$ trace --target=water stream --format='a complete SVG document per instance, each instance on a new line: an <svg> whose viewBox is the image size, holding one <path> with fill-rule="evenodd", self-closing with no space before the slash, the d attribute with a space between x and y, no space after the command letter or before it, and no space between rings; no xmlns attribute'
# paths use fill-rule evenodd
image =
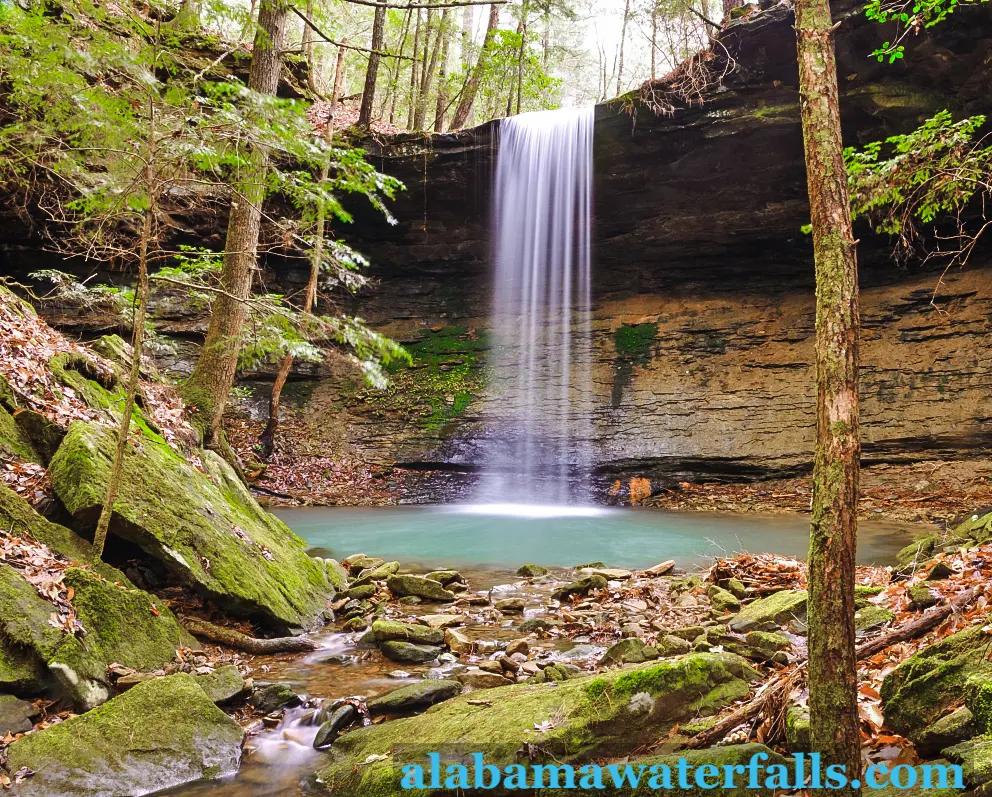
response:
<svg viewBox="0 0 992 797"><path fill-rule="evenodd" d="M501 120L495 183L493 224L495 272L492 323L494 347L491 389L496 397L489 410L490 448L483 463L484 473L478 498L487 502L498 501L572 503L583 500L590 459L587 414L574 411L591 393L590 356L590 247L591 232L593 107L525 114Z"/></svg>

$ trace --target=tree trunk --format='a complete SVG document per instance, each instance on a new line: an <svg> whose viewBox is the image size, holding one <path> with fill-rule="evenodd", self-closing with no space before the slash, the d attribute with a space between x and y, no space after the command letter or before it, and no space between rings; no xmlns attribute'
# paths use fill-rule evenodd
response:
<svg viewBox="0 0 992 797"><path fill-rule="evenodd" d="M651 55L651 79L656 80L657 44L657 33L658 11L657 4L652 4L651 17L651 37L650 41Z"/></svg>
<svg viewBox="0 0 992 797"><path fill-rule="evenodd" d="M411 63L411 71L408 101L408 114L407 129L414 129L416 105L418 101L417 90L419 83L418 77L419 54L421 31L421 10L417 8L416 13L415 33L413 47L413 59Z"/></svg>
<svg viewBox="0 0 992 797"><path fill-rule="evenodd" d="M314 45L313 32L309 24L304 21L301 46L306 61L308 77L311 88L316 89L314 61ZM314 20L314 4L313 0L307 0L305 8L305 12L308 19Z"/></svg>
<svg viewBox="0 0 992 797"><path fill-rule="evenodd" d="M433 9L427 9L426 31L424 39L424 56L425 64L422 70L415 115L414 126L415 130L424 130L426 125L426 115L429 95L437 65L443 32L440 27L434 23L435 13ZM439 29L432 49L431 45L431 36L435 28ZM430 52L430 63L426 61Z"/></svg>
<svg viewBox="0 0 992 797"><path fill-rule="evenodd" d="M857 382L859 322L857 267L842 143L834 44L829 0L797 0L795 5L801 109L816 272L816 346L817 424L809 563L809 677L812 749L822 754L825 764L844 764L849 779L859 778L861 765L855 648L854 597L856 530L860 450ZM845 789L837 794L855 794L857 789Z"/></svg>
<svg viewBox="0 0 992 797"><path fill-rule="evenodd" d="M449 67L450 53L451 27L448 19L449 9L444 9L442 13L441 28L443 38L442 41L440 67L438 78L438 87L436 107L435 111L434 130L439 133L444 131L444 118L448 99L447 94L447 80Z"/></svg>
<svg viewBox="0 0 992 797"><path fill-rule="evenodd" d="M464 126L466 120L472 108L480 83L487 56L487 47L493 38L498 25L499 15L499 5L490 5L490 10L486 33L478 58L466 83L460 100L451 123L451 130L457 130Z"/></svg>
<svg viewBox="0 0 992 797"><path fill-rule="evenodd" d="M369 56L362 101L357 124L361 127L366 128L370 127L377 80L384 37L386 10L385 6L380 6L375 8L371 48Z"/></svg>
<svg viewBox="0 0 992 797"><path fill-rule="evenodd" d="M396 108L396 101L399 93L398 84L402 60L397 58L393 60L389 93L389 102L390 106L389 111L388 120L390 124L394 124ZM404 22L399 46L397 54L404 55L413 9L408 9Z"/></svg>
<svg viewBox="0 0 992 797"><path fill-rule="evenodd" d="M268 420L260 439L262 457L266 462L275 451L275 440L278 433L281 395L294 361L293 354L287 354L281 361L276 373L270 398ZM316 304L316 295L324 248L326 211L322 202L317 209L314 242L310 260L311 266L303 306L303 313L308 314L312 312ZM330 114L325 127L325 142L329 145L333 142L336 107L341 95L343 72L344 47L338 47ZM320 179L322 184L327 182L330 170L330 152L321 167Z"/></svg>
<svg viewBox="0 0 992 797"><path fill-rule="evenodd" d="M723 0L724 23L730 19L732 10L745 5L745 0Z"/></svg>
<svg viewBox="0 0 992 797"><path fill-rule="evenodd" d="M264 150L251 150L247 155L247 163L236 177L227 232L220 285L223 292L214 299L205 342L191 376L181 387L182 397L197 410L206 446L225 449L222 439L222 420L228 397L233 386L247 313L246 302L250 295L254 276L261 221L261 207L264 199L268 156ZM284 0L261 0L247 87L261 94L275 95L281 71L281 59L289 6Z"/></svg>
<svg viewBox="0 0 992 797"><path fill-rule="evenodd" d="M630 0L625 0L625 4L618 58L618 66L616 88L616 96L621 95L621 91L624 61L624 54L626 34L630 13Z"/></svg>
<svg viewBox="0 0 992 797"><path fill-rule="evenodd" d="M518 56L516 90L516 113L520 115L522 102L522 90L528 21L527 17L528 13L528 0L524 0L521 10L521 18L520 25L521 41Z"/></svg>
<svg viewBox="0 0 992 797"><path fill-rule="evenodd" d="M154 98L148 97L148 149L144 171L144 180L148 203L144 213L139 242L138 277L136 289L136 300L132 321L132 358L125 390L125 400L117 435L117 442L105 493L93 539L92 556L95 562L102 558L114 506L118 492L127 450L132 416L140 381L141 364L149 291L148 268L149 249L154 230L156 207L155 194L156 124Z"/></svg>

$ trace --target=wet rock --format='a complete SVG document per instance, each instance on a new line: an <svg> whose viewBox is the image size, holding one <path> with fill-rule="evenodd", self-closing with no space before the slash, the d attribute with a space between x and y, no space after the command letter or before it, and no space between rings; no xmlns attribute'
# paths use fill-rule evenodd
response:
<svg viewBox="0 0 992 797"><path fill-rule="evenodd" d="M589 644L578 644L573 647L557 654L561 660L582 661L593 658L597 658L604 652L602 647Z"/></svg>
<svg viewBox="0 0 992 797"><path fill-rule="evenodd" d="M438 629L444 629L452 627L464 625L468 619L465 615L451 614L433 614L431 615L423 615L417 618L417 622L426 625L431 628Z"/></svg>
<svg viewBox="0 0 992 797"><path fill-rule="evenodd" d="M387 620L376 620L372 625L370 632L362 640L377 643L392 641L402 641L425 645L439 646L444 644L445 635L442 629L419 625L411 625L399 622Z"/></svg>
<svg viewBox="0 0 992 797"><path fill-rule="evenodd" d="M197 780L225 777L238 771L244 731L206 696L191 676L182 673L139 684L99 708L28 735L10 746L8 765L12 772L26 766L36 773L17 787L19 797L100 797L111 794L143 795Z"/></svg>
<svg viewBox="0 0 992 797"><path fill-rule="evenodd" d="M440 680L427 680L399 688L369 701L367 705L371 715L399 713L424 708L454 697L462 691L464 685L458 680L438 679Z"/></svg>
<svg viewBox="0 0 992 797"><path fill-rule="evenodd" d="M684 639L690 642L703 635L706 633L706 629L701 626L687 626L682 628L671 630L671 635Z"/></svg>
<svg viewBox="0 0 992 797"><path fill-rule="evenodd" d="M443 650L437 646L425 645L402 641L386 641L381 644L380 649L384 656L392 661L402 663L426 663L436 660Z"/></svg>
<svg viewBox="0 0 992 797"><path fill-rule="evenodd" d="M658 658L660 654L656 648L647 645L643 640L636 638L629 638L620 641L608 649L600 661L600 665L619 665L640 663Z"/></svg>
<svg viewBox="0 0 992 797"><path fill-rule="evenodd" d="M512 683L512 682L499 673L488 672L478 668L470 668L462 672L458 673L455 677L460 683L469 688L474 689L487 689L506 686Z"/></svg>
<svg viewBox="0 0 992 797"><path fill-rule="evenodd" d="M525 655L529 653L529 643L524 639L516 639L507 644L506 653L508 656L512 656L516 654L521 654Z"/></svg>
<svg viewBox="0 0 992 797"><path fill-rule="evenodd" d="M988 636L981 627L974 627L947 637L925 648L898 666L884 678L880 691L886 724L889 728L915 742L926 728L934 723L950 709L960 705L965 696L967 681L973 677L992 678L992 662L988 661Z"/></svg>
<svg viewBox="0 0 992 797"><path fill-rule="evenodd" d="M345 703L336 707L321 711L317 718L321 724L313 742L313 748L321 749L332 744L342 731L353 723L358 717L358 713L354 706L349 703Z"/></svg>
<svg viewBox="0 0 992 797"><path fill-rule="evenodd" d="M533 564L528 563L521 566L515 571L516 575L527 578L535 578L545 575L549 572L548 568Z"/></svg>
<svg viewBox="0 0 992 797"><path fill-rule="evenodd" d="M738 612L741 607L741 601L730 592L715 585L711 585L707 590L707 594L710 599L712 605L717 612L724 614L732 612Z"/></svg>
<svg viewBox="0 0 992 797"><path fill-rule="evenodd" d="M907 590L907 595L910 599L909 604L910 609L921 611L937 604L937 599L926 585L925 583L910 586Z"/></svg>
<svg viewBox="0 0 992 797"><path fill-rule="evenodd" d="M266 715L289 706L296 706L301 704L302 700L293 687L287 683L274 683L257 686L252 692L250 701L257 711Z"/></svg>
<svg viewBox="0 0 992 797"><path fill-rule="evenodd" d="M487 672L498 674L502 674L503 668L498 661L490 660L483 661L478 664L478 668Z"/></svg>
<svg viewBox="0 0 992 797"><path fill-rule="evenodd" d="M610 581L621 581L630 579L633 574L630 570L616 568L595 567L591 568L584 568L579 571L584 575L598 575L603 577Z"/></svg>
<svg viewBox="0 0 992 797"><path fill-rule="evenodd" d="M533 633L537 631L546 631L555 626L561 625L561 622L557 620L550 620L546 618L539 617L526 620L517 627L521 633Z"/></svg>
<svg viewBox="0 0 992 797"><path fill-rule="evenodd" d="M418 605L424 602L420 597L413 595L405 596L399 599L398 603L405 605Z"/></svg>
<svg viewBox="0 0 992 797"><path fill-rule="evenodd" d="M0 739L8 734L24 733L32 729L34 719L40 715L39 710L31 703L6 694L0 694Z"/></svg>
<svg viewBox="0 0 992 797"><path fill-rule="evenodd" d="M464 583L466 581L459 572L454 570L439 570L428 573L425 577L438 582L447 587L456 582Z"/></svg>
<svg viewBox="0 0 992 797"><path fill-rule="evenodd" d="M390 576L398 572L401 564L397 561L393 561L382 564L378 566L362 572L352 583L352 587L361 586L366 585L374 581L385 580Z"/></svg>
<svg viewBox="0 0 992 797"><path fill-rule="evenodd" d="M692 643L680 637L669 634L665 636L657 642L656 649L661 656L668 657L682 655L690 652L693 647Z"/></svg>
<svg viewBox="0 0 992 797"><path fill-rule="evenodd" d="M446 590L440 582L434 580L412 575L393 575L388 578L387 585L391 592L398 597L414 596L423 600L439 602L452 602L456 599L454 593Z"/></svg>
<svg viewBox="0 0 992 797"><path fill-rule="evenodd" d="M346 621L342 627L342 630L349 633L354 632L363 631L367 629L369 625L366 619L360 616L355 616Z"/></svg>
<svg viewBox="0 0 992 797"><path fill-rule="evenodd" d="M463 632L454 628L449 628L444 630L444 642L452 652L459 655L463 655L471 652L473 648L473 644L470 638Z"/></svg>
<svg viewBox="0 0 992 797"><path fill-rule="evenodd" d="M523 598L507 598L495 602L494 607L502 612L511 613L523 613L525 606L525 602Z"/></svg>
<svg viewBox="0 0 992 797"><path fill-rule="evenodd" d="M738 633L743 633L761 628L769 624L784 626L792 622L805 623L808 593L804 590L785 590L747 604L729 623L731 630Z"/></svg>
<svg viewBox="0 0 992 797"><path fill-rule="evenodd" d="M245 695L247 691L245 679L235 665L223 665L207 675L195 676L196 683L213 702L221 705L235 700Z"/></svg>
<svg viewBox="0 0 992 797"><path fill-rule="evenodd" d="M363 570L374 569L385 564L383 559L359 554L346 559L343 563L348 569L352 576L358 576Z"/></svg>
<svg viewBox="0 0 992 797"><path fill-rule="evenodd" d="M974 722L972 712L966 705L935 721L920 732L916 746L920 754L924 756L934 756L945 748L954 745L978 735L979 731Z"/></svg>
<svg viewBox="0 0 992 797"><path fill-rule="evenodd" d="M505 655L498 657L498 662L504 672L512 673L514 675L520 671L520 663Z"/></svg>
<svg viewBox="0 0 992 797"><path fill-rule="evenodd" d="M584 596L595 590L604 589L607 585L607 580L601 576L595 575L590 575L572 582L556 590L552 594L552 598L563 602L576 595Z"/></svg>

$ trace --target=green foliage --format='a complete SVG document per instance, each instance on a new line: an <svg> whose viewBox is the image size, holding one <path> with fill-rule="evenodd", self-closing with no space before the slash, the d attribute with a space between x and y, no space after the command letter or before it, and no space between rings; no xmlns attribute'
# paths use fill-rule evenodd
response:
<svg viewBox="0 0 992 797"><path fill-rule="evenodd" d="M992 166L992 150L978 134L985 123L985 116L975 116L955 122L949 111L941 111L911 133L890 137L883 142L873 142L860 149L852 148L845 150L853 215L869 217L875 230L897 236L902 251L909 251L917 240L916 224L936 222L943 215L960 213L973 198L988 191L988 179ZM960 237L968 236L964 221L960 221ZM972 240L965 243L959 251L970 251Z"/></svg>
<svg viewBox="0 0 992 797"><path fill-rule="evenodd" d="M872 53L880 62L887 58L890 64L904 57L904 46L901 42L909 35L931 27L945 20L956 9L960 2L966 3L985 2L987 0L907 0L870 0L865 8L866 17L880 23L897 22L898 32L895 40L886 42Z"/></svg>
<svg viewBox="0 0 992 797"><path fill-rule="evenodd" d="M496 118L505 115L508 108L515 110L520 51L523 34L507 30L497 30L486 49L486 60L476 101L484 118ZM523 80L521 92L521 111L528 111L557 108L560 103L558 99L563 83L562 79L553 77L545 70L541 55L528 37L524 50ZM464 78L456 74L453 78L456 91Z"/></svg>

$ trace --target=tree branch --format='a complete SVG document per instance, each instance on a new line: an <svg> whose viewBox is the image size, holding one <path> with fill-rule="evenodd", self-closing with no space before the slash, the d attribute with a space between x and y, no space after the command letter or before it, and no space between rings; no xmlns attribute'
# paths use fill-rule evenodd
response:
<svg viewBox="0 0 992 797"><path fill-rule="evenodd" d="M722 30L722 26L714 22L706 17L701 13L694 8L693 9L690 5L687 9L705 23L717 29L718 30Z"/></svg>
<svg viewBox="0 0 992 797"><path fill-rule="evenodd" d="M290 10L303 20L306 24L326 42L333 45L341 48L365 53L406 60L417 60L408 56L400 55L382 51L377 51L337 41L332 39L324 32L304 13L294 6L290 6ZM382 5L370 1L367 5ZM350 2L355 2L358 0L347 0Z"/></svg>

